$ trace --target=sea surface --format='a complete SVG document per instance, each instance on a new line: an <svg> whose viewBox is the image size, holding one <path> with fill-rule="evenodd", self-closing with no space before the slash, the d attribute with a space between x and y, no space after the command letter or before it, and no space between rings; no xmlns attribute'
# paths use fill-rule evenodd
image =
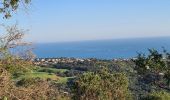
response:
<svg viewBox="0 0 170 100"><path fill-rule="evenodd" d="M149 48L154 48L159 51L162 52L162 47L163 47L168 51L170 51L170 37L161 37L157 38L145 38L127 39L122 39L104 40L89 41L73 42L54 43L39 43L34 45L34 52L37 56L39 58L51 58L66 57L85 58L93 58L104 59L123 58L129 58L136 57L137 55L137 53L143 53L147 54Z"/></svg>

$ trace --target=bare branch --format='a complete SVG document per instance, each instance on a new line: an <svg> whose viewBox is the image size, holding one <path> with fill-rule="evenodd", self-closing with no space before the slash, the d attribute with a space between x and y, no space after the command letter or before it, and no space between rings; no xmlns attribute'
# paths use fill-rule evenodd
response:
<svg viewBox="0 0 170 100"><path fill-rule="evenodd" d="M6 34L5 36L1 36L0 39L0 53L2 57L0 58L5 57L5 54L11 55L14 56L14 55L20 58L21 59L27 59L28 61L28 58L33 57L34 57L32 52L32 48L31 47L32 43L23 41L24 36L26 32L27 31L18 28L16 24L12 26L3 26L6 30ZM20 50L13 52L9 52L12 50L18 49L18 48L22 49L22 50L23 51L18 51ZM23 49L21 48L25 48ZM29 50L29 54L28 52ZM16 55L17 54L19 55ZM27 56L29 57L26 57Z"/></svg>

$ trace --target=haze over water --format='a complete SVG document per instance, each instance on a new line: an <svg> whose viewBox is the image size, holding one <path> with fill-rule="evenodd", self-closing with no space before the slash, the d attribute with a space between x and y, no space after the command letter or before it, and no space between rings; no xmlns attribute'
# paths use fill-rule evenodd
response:
<svg viewBox="0 0 170 100"><path fill-rule="evenodd" d="M131 58L136 56L137 54L137 52L147 53L148 48L154 48L161 52L163 47L169 51L170 51L170 37L160 37L158 38L143 38L129 39L125 39L107 40L87 41L77 42L72 42L54 43L47 43L35 44L35 49L34 51L38 58L49 58L56 57L66 57L85 58L95 58L104 59L123 58Z"/></svg>

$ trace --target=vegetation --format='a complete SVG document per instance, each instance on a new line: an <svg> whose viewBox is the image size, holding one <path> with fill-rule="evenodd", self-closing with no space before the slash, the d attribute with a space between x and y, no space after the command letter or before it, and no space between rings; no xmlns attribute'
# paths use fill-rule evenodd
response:
<svg viewBox="0 0 170 100"><path fill-rule="evenodd" d="M0 13L3 13L4 14L4 18L6 18L6 19L11 17L11 13L17 10L19 6L22 6L26 8L26 4L27 5L32 1L30 0L0 0L1 5L0 6Z"/></svg>
<svg viewBox="0 0 170 100"><path fill-rule="evenodd" d="M7 59L12 59L8 56L2 56L1 65L1 83L0 98L3 99L32 99L30 100L44 99L48 100L52 98L52 99L67 100L85 100L89 99L98 100L144 100L169 100L170 86L169 88L170 81L169 77L170 73L169 68L169 53L165 52L161 53L155 50L149 50L149 54L145 56L146 55L139 54L135 60L129 60L125 61L121 60L114 61L110 60L103 60L93 59L90 61L66 63L68 62L62 62L55 64L44 65L40 66L36 66L30 62L33 62L18 55L14 54L9 51L7 52L14 60L18 60L17 64ZM8 64L13 66L8 67L3 61L5 61L8 60ZM27 91L32 94L25 93ZM100 67L104 65L106 67ZM17 69L15 71L15 66ZM23 67L25 69L21 69ZM18 66L20 69L17 68Z"/></svg>
<svg viewBox="0 0 170 100"><path fill-rule="evenodd" d="M107 71L107 69L103 69L100 71L95 73L93 72L89 72L82 75L76 79L74 85L73 84L73 89L74 97L72 97L76 100L118 100L116 99L123 100L127 100L130 96L129 97L128 84L128 80L124 74L118 73L112 74Z"/></svg>
<svg viewBox="0 0 170 100"><path fill-rule="evenodd" d="M22 99L27 100L38 100L43 99L48 100L55 99L59 99L63 98L59 91L58 91L57 87L47 80L43 79L44 77L47 78L56 78L56 76L51 74L49 75L46 73L40 72L34 73L33 70L35 66L33 65L32 60L33 55L32 55L31 51L27 48L26 49L23 47L27 47L29 43L26 43L22 41L23 37L23 31L18 29L16 25L11 27L6 27L7 31L7 32L6 36L0 38L0 64L0 99L7 99L11 100L15 99L18 100ZM18 77L22 77L23 73L26 76L22 78L16 82L13 78ZM18 48L22 48L23 51L15 52L15 48L18 51ZM41 77L38 80L37 77ZM28 74L28 73L32 73L33 74Z"/></svg>
<svg viewBox="0 0 170 100"><path fill-rule="evenodd" d="M57 80L58 78L55 74L51 74L43 72L29 72L31 73L26 73L22 75L21 75L16 79L30 78L38 78L36 77L43 79L48 79Z"/></svg>
<svg viewBox="0 0 170 100"><path fill-rule="evenodd" d="M150 55L146 56L139 54L136 60L135 59L136 68L137 72L142 76L144 77L147 76L148 78L148 75L157 76L157 79L159 76L159 79L153 81L155 81L154 83L156 84L162 81L161 78L161 76L163 76L162 79L163 77L166 81L166 84L169 85L169 77L170 73L169 75L170 70L169 59L169 53L167 53L164 49L164 52L163 53L159 53L159 52L153 49L149 49L149 54Z"/></svg>
<svg viewBox="0 0 170 100"><path fill-rule="evenodd" d="M147 57L143 54L139 54L136 60L135 59L136 64L136 68L139 74L144 74L148 72L158 73L163 72L166 70L167 70L168 66L166 63L166 61L165 61L166 59L164 59L167 55L159 53L159 52L153 49L149 49L149 55Z"/></svg>
<svg viewBox="0 0 170 100"><path fill-rule="evenodd" d="M147 100L169 100L170 98L170 93L164 91L160 91L158 92L154 92L149 94L144 98L142 99Z"/></svg>
<svg viewBox="0 0 170 100"><path fill-rule="evenodd" d="M27 43L23 42L24 31L20 29L17 28L17 25L15 25L10 27L9 26L5 27L4 25L4 29L5 28L7 33L6 34L5 36L1 36L0 41L0 59L1 57L0 63L2 68L3 68L12 74L15 74L15 72L25 72L30 70L32 66L31 58L32 60L34 56L33 54L29 49L29 44L31 43ZM20 47L20 51L19 49Z"/></svg>

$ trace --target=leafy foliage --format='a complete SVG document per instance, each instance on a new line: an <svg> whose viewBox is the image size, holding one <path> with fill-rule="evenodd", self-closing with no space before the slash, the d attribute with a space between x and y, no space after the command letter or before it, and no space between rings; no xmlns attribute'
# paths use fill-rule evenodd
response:
<svg viewBox="0 0 170 100"><path fill-rule="evenodd" d="M164 54L159 53L157 50L153 49L149 49L149 53L148 56L146 56L143 54L138 54L137 59L134 61L136 65L136 70L137 70L139 74L144 74L148 72L160 73L161 72L165 71L167 69L166 62L163 57L164 57Z"/></svg>
<svg viewBox="0 0 170 100"><path fill-rule="evenodd" d="M147 97L143 100L169 100L169 94L165 92L161 92L159 91L163 89L164 90L169 91L170 81L170 54L164 49L162 53L160 53L156 50L152 49L149 49L149 53L146 57L144 54L139 54L137 58L134 62L135 62L136 66L135 68L140 76L138 79L138 81L143 87L147 87L149 93L150 92L152 93ZM153 92L154 91L156 91L155 90L160 92ZM154 90L153 88L154 86Z"/></svg>

